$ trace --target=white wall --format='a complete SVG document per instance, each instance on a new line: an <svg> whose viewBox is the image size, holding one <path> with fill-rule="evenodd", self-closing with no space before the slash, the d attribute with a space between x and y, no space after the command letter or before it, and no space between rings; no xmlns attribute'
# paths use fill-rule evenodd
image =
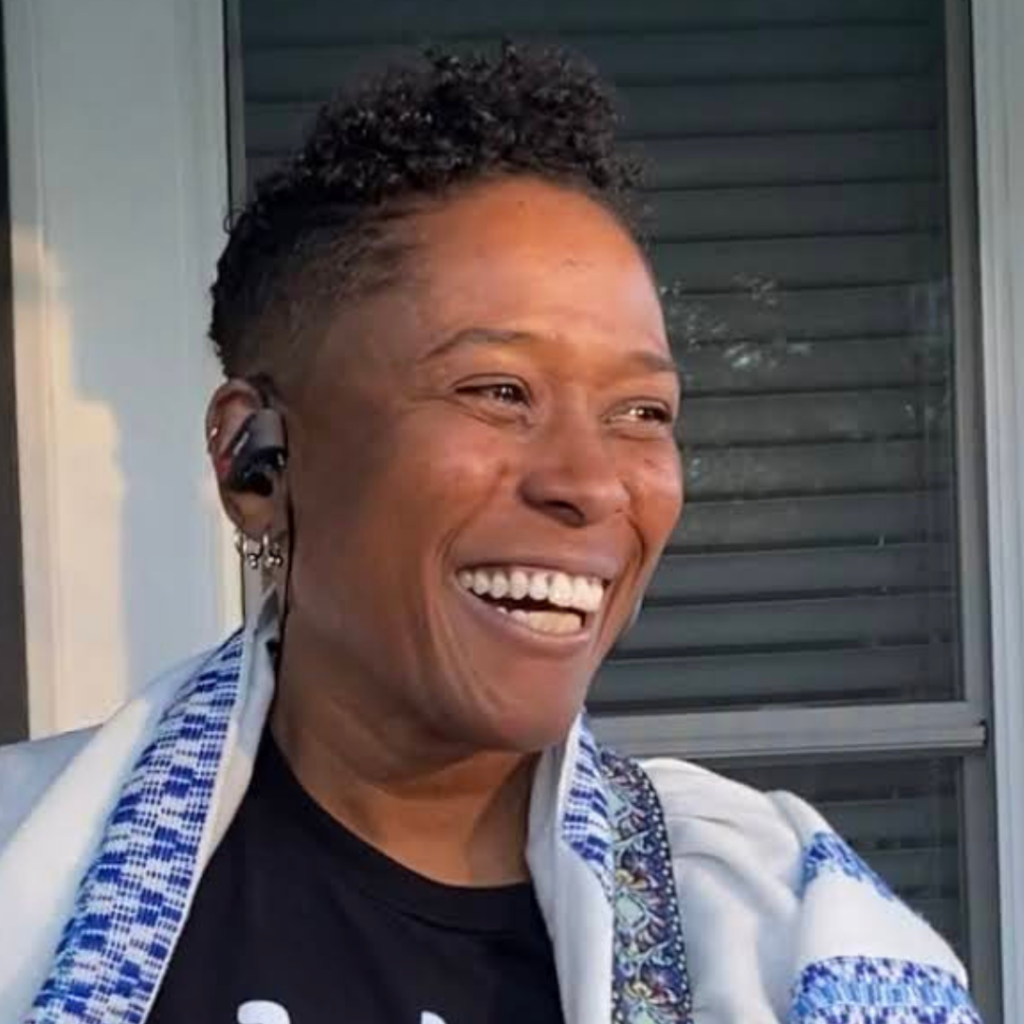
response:
<svg viewBox="0 0 1024 1024"><path fill-rule="evenodd" d="M220 247L227 192L221 4L210 0L4 0L15 286L15 350L24 551L30 718L33 736L99 720L166 663L212 641L238 617L238 568L204 467L203 405L218 376L205 342L206 292Z"/></svg>

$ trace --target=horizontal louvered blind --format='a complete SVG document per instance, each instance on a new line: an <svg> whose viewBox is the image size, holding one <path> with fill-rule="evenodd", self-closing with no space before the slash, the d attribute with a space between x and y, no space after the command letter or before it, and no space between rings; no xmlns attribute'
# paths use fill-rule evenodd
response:
<svg viewBox="0 0 1024 1024"><path fill-rule="evenodd" d="M341 83L427 41L487 46L500 36L558 41L586 54L616 83L624 106L623 135L650 166L645 189L651 244L686 393L680 438L686 455L689 503L650 591L644 613L599 677L592 697L594 710L797 702L940 699L956 695L954 524L951 513L952 341L947 310L945 80L942 5L928 0L668 0L487 3L382 0L370 5L342 5L326 0L246 0L242 7L246 150L250 177L261 174L295 144L315 107Z"/></svg>

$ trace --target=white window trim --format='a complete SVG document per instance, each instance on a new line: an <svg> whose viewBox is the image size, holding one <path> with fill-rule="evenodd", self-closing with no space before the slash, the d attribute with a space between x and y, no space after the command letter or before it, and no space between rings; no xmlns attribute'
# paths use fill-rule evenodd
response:
<svg viewBox="0 0 1024 1024"><path fill-rule="evenodd" d="M675 756L708 762L784 757L797 759L870 755L927 755L937 751L946 754L974 752L984 749L985 727L977 712L964 702L943 702L857 708L851 713L850 707L777 707L699 712L627 714L595 719L594 730L604 742L638 757Z"/></svg>
<svg viewBox="0 0 1024 1024"><path fill-rule="evenodd" d="M1024 1020L1024 77L1019 72L1024 63L1024 6L1017 0L973 0L973 20L982 315L982 343L984 367L992 649L993 705L992 736L995 756L1003 982L1004 1022Z"/></svg>
<svg viewBox="0 0 1024 1024"><path fill-rule="evenodd" d="M239 620L239 569L203 458L203 406L219 375L205 341L207 292L223 237L227 187L222 9L218 0L96 0L84 5L55 0L3 0L8 110L14 286L15 353L30 732L34 737L103 719L169 661L214 642Z"/></svg>

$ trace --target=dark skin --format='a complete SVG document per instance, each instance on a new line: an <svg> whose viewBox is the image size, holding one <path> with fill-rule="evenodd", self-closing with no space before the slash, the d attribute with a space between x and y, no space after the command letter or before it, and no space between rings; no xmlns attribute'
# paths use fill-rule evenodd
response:
<svg viewBox="0 0 1024 1024"><path fill-rule="evenodd" d="M290 500L296 525L287 630L270 728L305 789L331 814L384 853L429 878L456 885L500 885L528 878L524 857L530 785L538 753L563 739L580 709L593 675L633 612L682 507L682 477L672 429L680 398L656 288L635 242L612 215L589 197L530 178L513 178L476 186L411 216L403 227L416 247L402 284L342 309L284 405L290 446L288 470L271 498L221 492L230 517L251 537L285 529ZM545 635L503 616L457 583L459 574L478 567L563 571L604 581L604 601L572 635ZM223 481L223 446L258 401L247 383L234 381L221 388L211 403L209 423L219 427L215 466Z"/></svg>

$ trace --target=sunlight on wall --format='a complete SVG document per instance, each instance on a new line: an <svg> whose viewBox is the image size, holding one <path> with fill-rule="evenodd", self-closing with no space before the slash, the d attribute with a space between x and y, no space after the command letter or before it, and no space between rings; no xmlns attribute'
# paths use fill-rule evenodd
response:
<svg viewBox="0 0 1024 1024"><path fill-rule="evenodd" d="M8 110L11 216L14 227L15 353L31 735L37 736L96 722L174 662L214 643L239 622L241 576L206 464L202 413L220 375L207 340L208 290L223 241L228 198L222 12L219 4L179 0L100 0L72 6L62 0L3 0Z"/></svg>
<svg viewBox="0 0 1024 1024"><path fill-rule="evenodd" d="M125 487L117 463L117 425L111 410L100 402L85 400L76 391L72 368L75 339L73 317L62 296L62 277L56 259L44 250L35 233L16 226L13 231L14 318L18 335L35 339L35 345L18 349L19 448L24 471L21 480L26 604L46 603L44 628L37 617L28 617L28 664L33 667L54 659L49 668L60 678L80 678L92 684L48 693L49 687L33 687L40 674L29 672L34 734L42 722L48 731L80 726L104 718L123 697L121 683L126 673L124 610L121 598L121 513ZM43 577L59 578L61 586L47 595Z"/></svg>

